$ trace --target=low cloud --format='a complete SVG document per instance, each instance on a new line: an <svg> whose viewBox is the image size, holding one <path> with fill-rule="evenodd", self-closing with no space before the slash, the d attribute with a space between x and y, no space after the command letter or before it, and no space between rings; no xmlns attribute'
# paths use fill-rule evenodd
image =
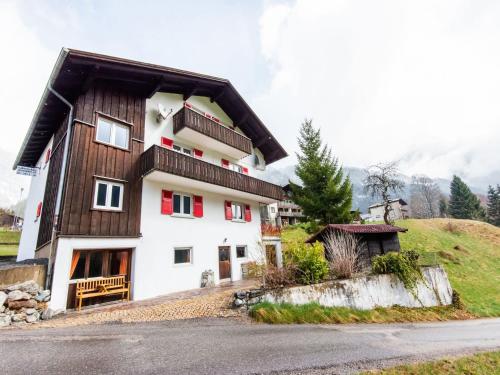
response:
<svg viewBox="0 0 500 375"><path fill-rule="evenodd" d="M361 167L383 160L401 160L406 174L423 173L436 177L447 177L456 172L470 179L489 174L500 166L498 143L500 139L500 47L500 2L432 1L301 1L291 4L268 3L260 21L261 52L271 68L273 78L267 90L254 101L257 111L275 132L291 154L295 151L299 125L305 117L312 117L316 126L320 126L324 137L344 164Z"/></svg>

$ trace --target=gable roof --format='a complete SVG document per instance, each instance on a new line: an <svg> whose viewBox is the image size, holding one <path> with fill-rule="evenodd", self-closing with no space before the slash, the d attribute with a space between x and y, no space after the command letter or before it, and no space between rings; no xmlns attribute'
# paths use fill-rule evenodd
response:
<svg viewBox="0 0 500 375"><path fill-rule="evenodd" d="M308 243L313 243L316 241L321 239L328 231L332 230L336 230L345 232L353 234L376 234L389 233L406 232L408 229L395 226L383 224L329 224L319 232L315 234L305 241Z"/></svg>
<svg viewBox="0 0 500 375"><path fill-rule="evenodd" d="M68 100L72 102L95 82L102 81L112 82L115 87L126 89L149 98L157 92L181 93L186 99L193 95L209 97L218 104L221 108L233 121L234 125L238 127L252 140L253 146L261 150L267 164L274 162L287 156L286 152L233 86L229 80L168 67L83 51L63 48L57 60L13 167L34 166L42 153L45 146L56 129L68 112L68 108L49 91L48 87L52 87Z"/></svg>

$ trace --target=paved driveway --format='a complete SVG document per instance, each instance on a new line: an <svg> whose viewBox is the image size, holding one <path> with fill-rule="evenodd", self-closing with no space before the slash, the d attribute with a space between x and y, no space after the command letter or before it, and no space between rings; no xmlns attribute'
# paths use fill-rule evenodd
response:
<svg viewBox="0 0 500 375"><path fill-rule="evenodd" d="M385 325L330 325L326 326L304 325L275 326L259 324L251 324L229 319L199 320L124 324L111 324L29 330L1 330L0 335L0 367L3 373L14 374L60 374L123 373L146 374L152 373L173 374L243 374L327 367L330 369L301 372L302 373L351 373L363 368L368 368L416 359L427 359L452 353L459 353L500 347L500 319L477 320L458 322Z"/></svg>

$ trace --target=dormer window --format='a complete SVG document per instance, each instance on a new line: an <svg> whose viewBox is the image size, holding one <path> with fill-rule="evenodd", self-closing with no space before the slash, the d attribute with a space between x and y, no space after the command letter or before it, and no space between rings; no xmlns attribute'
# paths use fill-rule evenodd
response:
<svg viewBox="0 0 500 375"><path fill-rule="evenodd" d="M101 116L99 116L97 121L96 138L97 141L106 144L116 147L128 150L129 146L130 128L129 126L125 125Z"/></svg>

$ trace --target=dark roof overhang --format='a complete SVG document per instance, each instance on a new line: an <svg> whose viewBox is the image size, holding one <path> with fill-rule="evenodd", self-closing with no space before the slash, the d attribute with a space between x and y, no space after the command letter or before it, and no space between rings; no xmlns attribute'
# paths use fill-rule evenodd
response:
<svg viewBox="0 0 500 375"><path fill-rule="evenodd" d="M340 231L352 234L354 235L359 234L384 234L391 233L406 232L408 229L396 226L384 224L329 224L317 233L313 235L304 242L309 243L313 243L317 241L321 241L328 232L333 230L336 231Z"/></svg>
<svg viewBox="0 0 500 375"><path fill-rule="evenodd" d="M58 58L15 162L14 166L34 166L42 153L46 145L68 111L67 107L48 90L50 86L71 102L96 82L102 81L112 83L114 87L122 88L149 98L157 92L165 92L182 94L185 100L193 95L208 97L219 105L224 112L233 120L234 125L240 128L252 141L254 147L259 148L268 164L286 157L287 153L228 80L210 76L152 64L87 52L63 48Z"/></svg>

